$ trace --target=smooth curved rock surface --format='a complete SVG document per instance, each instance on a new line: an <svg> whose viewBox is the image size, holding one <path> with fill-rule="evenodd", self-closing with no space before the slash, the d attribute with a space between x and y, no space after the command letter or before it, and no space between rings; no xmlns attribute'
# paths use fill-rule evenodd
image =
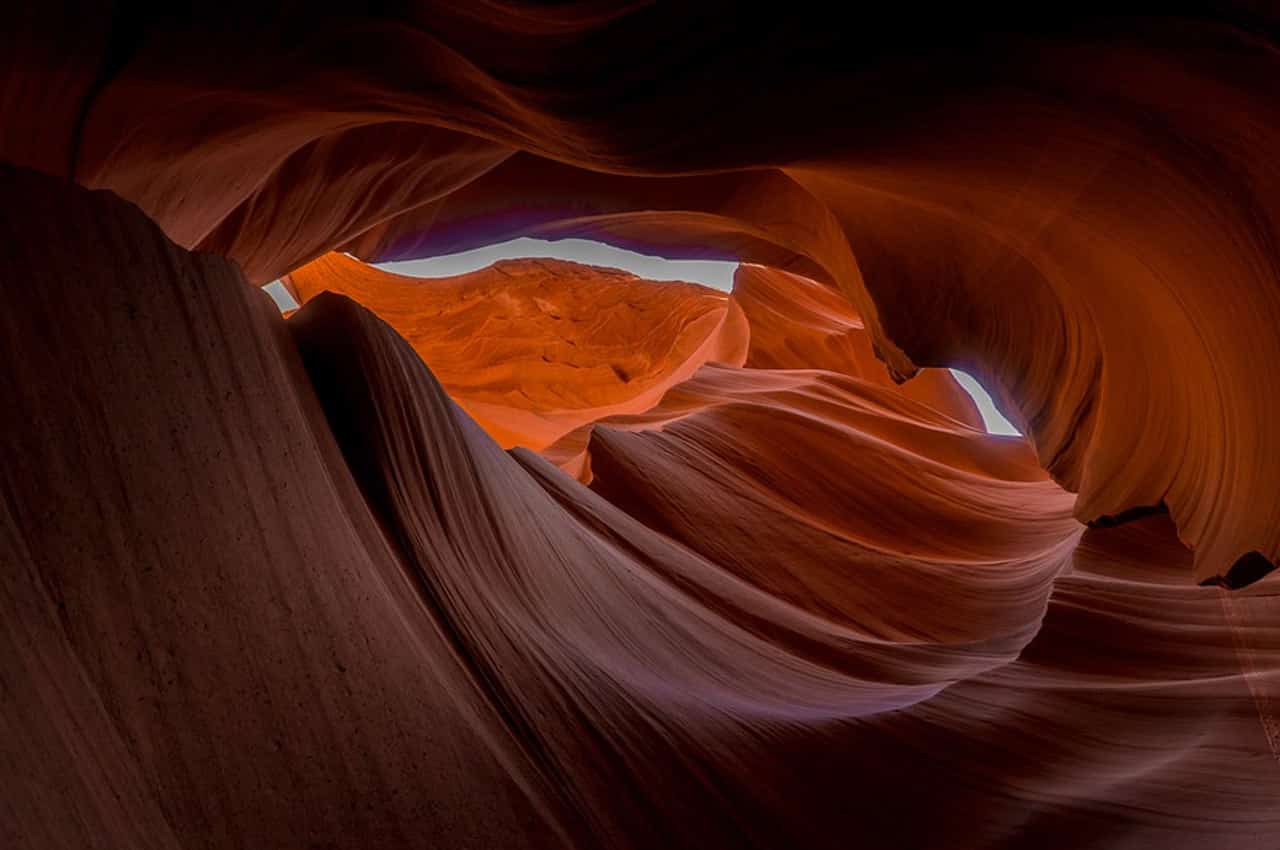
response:
<svg viewBox="0 0 1280 850"><path fill-rule="evenodd" d="M225 259L175 248L139 211L107 193L89 193L5 169L2 174L5 197L22 197L27 214L4 224L3 268L31 285L4 285L2 386L11 413L3 418L4 610L2 720L4 797L0 833L14 847L187 847L319 845L404 846L445 834L462 846L561 845L505 760L513 756L500 722L414 592L413 581L359 496L276 307ZM66 251L49 254L39 247L59 234Z"/></svg>
<svg viewBox="0 0 1280 850"><path fill-rule="evenodd" d="M4 267L38 285L5 288L5 443L17 449L4 471L5 623L3 704L9 794L0 824L19 846L258 846L300 842L336 846L844 846L855 831L880 844L974 846L1264 846L1280 833L1274 703L1280 652L1273 581L1236 594L1180 582L1190 556L1161 515L1116 528L1086 530L1070 518L1071 496L1046 478L1021 440L996 440L890 388L828 372L708 366L663 399L673 410L681 393L697 401L659 432L598 427L591 438L595 492L523 448L508 455L445 394L411 346L372 314L334 293L320 295L287 322L222 259L176 249L133 207L34 175L4 171L5 189L25 197L26 217L6 221ZM69 250L49 258L34 247L57 231Z"/></svg>
<svg viewBox="0 0 1280 850"><path fill-rule="evenodd" d="M1274 247L1280 179L1271 155L1280 135L1272 96L1280 70L1272 15L1247 5L1204 3L1182 18L1064 17L1048 28L1025 19L884 12L851 35L795 8L748 12L720 1L685 10L652 3L542 8L508 1L461 12L451 4L420 3L378 16L263 16L257 8L151 19L108 10L73 26L54 6L16 18L4 104L21 115L35 85L54 93L46 122L29 116L4 144L9 159L66 174L134 200L180 244L230 254L262 283L338 246L372 258L416 256L524 234L592 235L697 255L735 256L835 284L849 297L892 375L906 379L920 366L960 366L989 382L1056 480L1079 495L1075 515L1084 522L1163 502L1196 558L1195 580L1223 580L1239 561L1280 555L1280 502L1273 486L1280 450L1267 427L1279 396L1257 365L1280 357Z"/></svg>
<svg viewBox="0 0 1280 850"><path fill-rule="evenodd" d="M381 4L375 12L238 4L152 16L132 4L31 4L8 12L0 41L0 447L0 845L20 847L743 847L1206 848L1270 850L1280 844L1280 608L1272 569L1280 555L1280 386L1279 17L1260 3L1190 3L1175 17L1058 14L1049 25L1015 13L870 11L851 29L797 5L482 2ZM523 263L403 294L358 262L434 255L518 236L585 236L664 254L743 261L732 297L555 265ZM978 375L1028 440L988 438L942 366ZM254 286L285 275L310 303L286 322ZM584 317L584 332L560 332L552 313ZM594 376L559 383L569 361Z"/></svg>
<svg viewBox="0 0 1280 850"><path fill-rule="evenodd" d="M923 370L913 380L902 383L893 382L875 353L873 341L862 319L840 292L806 277L765 266L743 264L734 275L733 300L742 309L750 329L750 345L744 365L754 368L787 369L818 369L840 373L885 386L897 386L904 395L924 403L972 427L981 428L983 421L973 402L949 373L943 370Z"/></svg>

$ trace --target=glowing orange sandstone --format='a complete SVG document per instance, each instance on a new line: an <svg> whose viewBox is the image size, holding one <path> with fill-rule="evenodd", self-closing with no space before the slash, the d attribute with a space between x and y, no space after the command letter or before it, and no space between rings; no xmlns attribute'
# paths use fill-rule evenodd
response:
<svg viewBox="0 0 1280 850"><path fill-rule="evenodd" d="M542 449L580 425L611 415L643 412L658 402L666 391L710 361L741 366L746 357L748 327L740 309L724 294L693 284L648 282L628 273L555 260L502 261L481 271L443 279L419 279L387 273L340 254L329 254L291 273L286 282L303 304L325 290L349 296L380 316L409 341L454 399L502 445Z"/></svg>

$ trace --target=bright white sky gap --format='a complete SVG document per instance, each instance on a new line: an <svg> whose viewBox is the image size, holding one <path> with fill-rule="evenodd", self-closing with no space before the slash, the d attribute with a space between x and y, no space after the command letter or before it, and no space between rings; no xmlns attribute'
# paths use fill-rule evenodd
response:
<svg viewBox="0 0 1280 850"><path fill-rule="evenodd" d="M421 259L374 264L379 268L398 274L426 278L448 277L482 269L501 259L550 258L621 269L650 280L680 280L698 283L727 292L731 290L733 277L738 264L732 261L690 260L675 260L645 255L594 241L579 239L551 241L524 237L456 254ZM988 433L1002 435L1020 434L995 406L989 393L971 375L952 368L951 373L976 404ZM279 280L263 287L283 310L294 309L298 306Z"/></svg>
<svg viewBox="0 0 1280 850"><path fill-rule="evenodd" d="M540 258L560 259L591 265L622 269L643 278L654 280L679 280L698 283L724 291L730 291L737 263L732 261L690 260L676 260L642 254L598 242L576 238L551 241L523 237L506 242L455 254L422 259L377 264L379 268L395 273L419 277L446 277L482 269L501 259Z"/></svg>
<svg viewBox="0 0 1280 850"><path fill-rule="evenodd" d="M268 293L276 303L281 312L297 309L299 306L292 294L288 291L280 280L275 280L263 286L264 291Z"/></svg>
<svg viewBox="0 0 1280 850"><path fill-rule="evenodd" d="M977 406L987 432L991 434L1020 436L1020 432L1015 427L996 407L989 393L977 380L967 373L956 369L948 369L960 385L970 396Z"/></svg>

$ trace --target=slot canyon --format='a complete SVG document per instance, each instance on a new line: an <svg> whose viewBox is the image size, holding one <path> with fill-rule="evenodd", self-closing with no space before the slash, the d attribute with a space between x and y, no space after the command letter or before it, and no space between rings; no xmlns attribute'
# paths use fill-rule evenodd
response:
<svg viewBox="0 0 1280 850"><path fill-rule="evenodd" d="M1280 460L1280 9L1250 1L1185 3L1160 18L1114 3L1098 14L752 4L719 0L410 0L364 4L238 3L161 7L115 0L17 0L0 33L0 848L313 849L373 848L841 848L1269 850L1280 848ZM729 269L722 288L689 278L653 279L584 255L516 255L440 275L413 266L510 242L590 245Z"/></svg>

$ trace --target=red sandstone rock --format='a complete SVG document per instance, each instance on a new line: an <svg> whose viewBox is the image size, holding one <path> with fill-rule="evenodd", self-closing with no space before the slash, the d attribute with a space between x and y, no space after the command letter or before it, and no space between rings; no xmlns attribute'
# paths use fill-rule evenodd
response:
<svg viewBox="0 0 1280 850"><path fill-rule="evenodd" d="M894 389L829 372L708 366L662 400L673 419L659 432L597 428L591 442L597 494L523 448L508 456L447 397L407 342L355 303L326 293L285 322L224 260L175 249L140 214L112 197L5 171L5 190L25 198L26 216L6 221L0 262L35 285L4 289L5 444L16 450L3 472L5 552L4 720L8 834L32 846L342 845L669 846L673 836L704 847L791 843L834 848L862 829L877 843L1066 846L1121 830L1128 845L1259 847L1277 833L1273 684L1280 655L1273 581L1236 595L1175 580L1188 558L1164 519L1086 532L1068 516L1071 497L1045 478L1022 441L991 439ZM57 232L69 250L50 256L36 248Z"/></svg>
<svg viewBox="0 0 1280 850"><path fill-rule="evenodd" d="M9 11L0 41L0 159L53 177L0 168L0 399L0 623L0 843L21 847L533 846L1258 848L1280 844L1280 607L1269 571L1280 552L1277 236L1280 208L1277 18L1257 4L1205 4L1183 19L1058 17L1051 25L891 10L845 29L798 5L503 3L414 3L381 15L236 6L147 17L129 6L56 4ZM485 283L486 299L511 298L529 321L489 334L452 282L437 308L468 332L415 324L402 296L367 300L391 325L336 295L320 296L285 323L249 284L346 265L340 249L370 260L429 255L521 235L594 237L669 254L746 260L734 300L673 288L674 330L650 320L656 310L617 311L646 388L634 396L600 369L620 359L600 333L557 334L531 295ZM965 367L990 385L1030 442L986 438L940 366ZM569 305L592 310L640 282L555 268ZM542 345L561 355L572 339L599 380L558 383L530 357ZM414 348L503 442L547 447L506 453L436 383ZM752 332L716 334L739 306ZM493 391L504 401L491 413L466 397Z"/></svg>
<svg viewBox="0 0 1280 850"><path fill-rule="evenodd" d="M5 104L27 130L6 135L6 157L52 170L65 152L75 178L131 197L181 244L231 254L261 283L339 245L365 254L406 256L521 233L594 234L695 253L737 256L836 284L850 299L893 376L910 377L918 366L960 365L986 378L1035 443L1044 466L1078 496L1076 515L1090 521L1164 503L1196 557L1195 579L1222 579L1237 564L1273 561L1280 552L1280 503L1273 485L1280 447L1267 437L1277 394L1258 384L1256 365L1279 357L1273 243L1280 181L1269 154L1280 136L1272 95L1280 64L1263 14L1214 8L1218 20L1092 19L1051 32L1005 20L989 31L977 17L922 25L913 15L843 34L793 9L758 17L713 2L694 11L657 7L459 10L426 2L398 15L354 19L317 15L302 28L250 10L215 21L199 17L122 21L119 39L59 19L56 9L17 19ZM35 79L58 92L46 124L28 114ZM89 71L67 61L69 33L83 33L75 50ZM749 49L766 32L772 49Z"/></svg>
<svg viewBox="0 0 1280 850"><path fill-rule="evenodd" d="M818 369L842 373L887 387L897 386L904 395L920 401L975 428L983 428L983 421L972 400L946 371L926 369L910 381L900 384L893 382L874 353L872 340L861 317L838 291L801 276L763 266L743 265L736 272L732 297L745 314L751 333L746 365L753 368Z"/></svg>

